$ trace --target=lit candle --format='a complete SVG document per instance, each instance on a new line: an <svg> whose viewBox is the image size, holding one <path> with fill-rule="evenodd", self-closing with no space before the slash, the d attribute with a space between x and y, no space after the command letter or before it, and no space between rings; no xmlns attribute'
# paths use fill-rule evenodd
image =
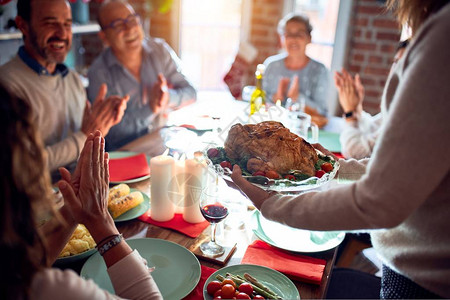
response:
<svg viewBox="0 0 450 300"><path fill-rule="evenodd" d="M174 216L174 205L172 201L172 198L169 193L169 189L171 186L174 173L174 164L175 162L173 158L165 155L161 155L152 158L150 161L151 177L151 186L150 190L151 194L151 217L153 220L161 222L171 220Z"/></svg>
<svg viewBox="0 0 450 300"><path fill-rule="evenodd" d="M204 219L201 213L199 203L202 192L204 188L204 179L207 174L207 166L202 162L196 159L185 159L185 171L184 204L184 209L183 218L186 222L193 223L198 223L204 221Z"/></svg>

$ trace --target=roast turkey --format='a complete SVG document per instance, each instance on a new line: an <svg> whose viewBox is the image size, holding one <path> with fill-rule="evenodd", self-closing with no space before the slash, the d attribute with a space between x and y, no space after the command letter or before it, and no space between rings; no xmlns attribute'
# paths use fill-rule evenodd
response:
<svg viewBox="0 0 450 300"><path fill-rule="evenodd" d="M284 127L282 123L273 121L267 121L256 124L247 124L249 125L236 124L231 127L224 144L224 148L228 157L237 160L244 158L250 158L247 164L247 168L250 172L263 171L270 169L277 171L280 174L285 174L292 170L298 170L307 175L314 176L316 171L314 166L318 159L315 149L307 142L303 139Z"/></svg>

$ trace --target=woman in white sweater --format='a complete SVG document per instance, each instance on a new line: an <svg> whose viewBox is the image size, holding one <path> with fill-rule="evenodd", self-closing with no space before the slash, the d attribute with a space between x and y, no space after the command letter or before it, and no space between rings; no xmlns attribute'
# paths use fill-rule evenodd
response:
<svg viewBox="0 0 450 300"><path fill-rule="evenodd" d="M365 171L355 183L319 192L315 191L293 196L266 192L252 185L242 178L239 167L234 167L232 177L234 181L248 196L267 218L294 227L315 230L370 230L373 245L384 263L381 292L381 298L417 298L450 297L450 195L450 124L448 115L450 110L450 56L448 52L450 45L450 5L448 0L388 0L388 6L395 7L401 22L407 21L413 31L413 37L405 53L390 75L386 84L382 101L383 124L376 146ZM350 164L361 168L365 167L356 160L339 160L342 166L339 177L353 172Z"/></svg>
<svg viewBox="0 0 450 300"><path fill-rule="evenodd" d="M108 167L108 155L104 150L104 140L99 131L89 135L80 156L78 166L72 176L66 169L60 169L63 179L59 183L59 188L64 197L64 205L58 212L56 209L42 142L34 125L30 108L23 100L13 97L0 85L0 139L3 143L0 149L0 176L1 180L0 195L0 248L1 258L0 279L0 299L115 299L121 297L131 299L162 299L161 295L142 257L130 248L119 233L107 209L107 203L109 176ZM97 248L106 263L111 281L116 291L115 296L101 289L91 280L84 280L71 270L62 270L50 268L72 233L78 223L85 225L97 244Z"/></svg>

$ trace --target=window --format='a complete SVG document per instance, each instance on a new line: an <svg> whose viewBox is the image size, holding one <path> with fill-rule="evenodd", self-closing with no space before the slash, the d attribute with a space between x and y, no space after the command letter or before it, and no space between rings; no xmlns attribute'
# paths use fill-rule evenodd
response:
<svg viewBox="0 0 450 300"><path fill-rule="evenodd" d="M229 90L223 81L224 76L229 69L234 59L239 46L241 27L241 14L242 0L181 0L180 49L180 57L183 62L183 71L186 75L193 83L198 90Z"/></svg>
<svg viewBox="0 0 450 300"><path fill-rule="evenodd" d="M307 49L307 55L321 62L329 68L331 67L336 30L340 0L296 0L294 10L298 12L303 12L308 16L313 27L312 36L312 42Z"/></svg>

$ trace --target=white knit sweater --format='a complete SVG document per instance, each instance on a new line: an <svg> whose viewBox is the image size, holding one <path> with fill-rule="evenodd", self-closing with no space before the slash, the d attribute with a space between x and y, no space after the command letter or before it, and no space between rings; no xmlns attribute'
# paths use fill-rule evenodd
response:
<svg viewBox="0 0 450 300"><path fill-rule="evenodd" d="M388 79L382 101L383 126L365 174L357 182L326 191L306 193L296 197L275 195L266 200L260 209L265 217L296 227L315 230L343 230L376 229L371 232L373 244L385 264L427 289L445 298L450 298L450 113L450 38L450 6L449 4L423 25ZM345 161L340 161L343 165L342 174L352 172ZM352 164L362 168L353 159Z"/></svg>

